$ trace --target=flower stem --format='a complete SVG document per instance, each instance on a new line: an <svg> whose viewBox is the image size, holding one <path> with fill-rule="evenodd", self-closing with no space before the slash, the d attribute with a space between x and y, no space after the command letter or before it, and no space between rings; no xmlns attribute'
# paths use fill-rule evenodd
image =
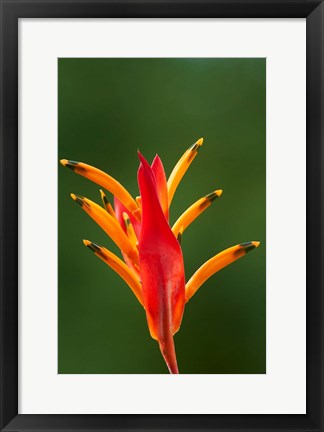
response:
<svg viewBox="0 0 324 432"><path fill-rule="evenodd" d="M172 333L168 333L165 340L164 341L160 341L159 344L162 355L171 374L179 374L176 355L174 341Z"/></svg>

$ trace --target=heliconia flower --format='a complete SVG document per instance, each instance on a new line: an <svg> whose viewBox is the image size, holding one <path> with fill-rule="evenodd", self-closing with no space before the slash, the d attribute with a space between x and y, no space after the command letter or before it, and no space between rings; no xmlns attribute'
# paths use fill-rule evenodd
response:
<svg viewBox="0 0 324 432"><path fill-rule="evenodd" d="M156 155L151 166L138 151L140 162L138 173L139 196L135 200L120 183L104 172L87 164L64 159L61 160L62 165L91 180L114 195L114 208L108 201L104 191L100 190L103 207L86 198L74 194L70 195L82 208L107 234L116 244L121 251L124 261L104 247L87 240L83 241L86 246L121 276L131 289L145 310L149 330L152 337L157 340L162 354L170 373L179 374L174 342L174 335L180 327L186 302L193 296L205 281L215 273L244 255L251 250L259 246L259 241L245 242L229 248L217 254L201 266L186 283L182 250L180 244L184 230L223 193L218 189L198 200L181 215L171 228L169 221L169 208L178 185L197 153L203 142L202 137L185 152L178 162L167 180L161 159Z"/></svg>

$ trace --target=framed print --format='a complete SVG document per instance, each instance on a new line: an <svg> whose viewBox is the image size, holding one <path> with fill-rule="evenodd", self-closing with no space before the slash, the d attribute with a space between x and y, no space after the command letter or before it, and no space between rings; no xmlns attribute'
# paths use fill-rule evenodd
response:
<svg viewBox="0 0 324 432"><path fill-rule="evenodd" d="M1 205L1 372L1 430L239 430L323 430L322 400L323 392L322 212L323 78L323 2L263 2L154 2L66 1L16 2L3 0L1 4L1 117L2 184Z"/></svg>

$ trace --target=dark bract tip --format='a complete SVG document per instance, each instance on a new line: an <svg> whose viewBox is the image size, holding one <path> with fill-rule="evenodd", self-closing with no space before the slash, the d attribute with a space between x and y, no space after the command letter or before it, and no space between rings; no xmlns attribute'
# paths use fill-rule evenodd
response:
<svg viewBox="0 0 324 432"><path fill-rule="evenodd" d="M245 242L243 243L242 243L238 246L244 247L252 245L252 242Z"/></svg>
<svg viewBox="0 0 324 432"><path fill-rule="evenodd" d="M180 231L177 236L177 239L180 245L181 245L182 235L182 234Z"/></svg>
<svg viewBox="0 0 324 432"><path fill-rule="evenodd" d="M65 165L67 167L73 170L74 170L79 163L80 162L70 160L69 159Z"/></svg>
<svg viewBox="0 0 324 432"><path fill-rule="evenodd" d="M245 253L247 253L252 250L256 247L252 242L246 242L239 245L241 246L239 247L243 248Z"/></svg>
<svg viewBox="0 0 324 432"><path fill-rule="evenodd" d="M194 143L190 148L190 150L194 152L198 152L198 151L200 147L197 143Z"/></svg>
<svg viewBox="0 0 324 432"><path fill-rule="evenodd" d="M214 201L218 196L219 195L215 192L213 192L208 194L204 197L210 201Z"/></svg>
<svg viewBox="0 0 324 432"><path fill-rule="evenodd" d="M101 248L100 246L92 242L86 246L93 251L95 253L100 252Z"/></svg>
<svg viewBox="0 0 324 432"><path fill-rule="evenodd" d="M84 204L84 202L81 198L77 197L76 197L75 201L82 207Z"/></svg>

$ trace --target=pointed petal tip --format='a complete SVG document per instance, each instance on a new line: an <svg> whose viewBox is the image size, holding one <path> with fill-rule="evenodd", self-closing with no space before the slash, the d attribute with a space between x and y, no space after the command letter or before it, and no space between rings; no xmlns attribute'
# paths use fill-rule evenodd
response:
<svg viewBox="0 0 324 432"><path fill-rule="evenodd" d="M126 224L127 225L131 224L130 223L129 215L125 212L123 212L122 215L124 220Z"/></svg>
<svg viewBox="0 0 324 432"><path fill-rule="evenodd" d="M223 191L222 189L218 189L220 190L216 190L215 192L218 198L219 197L222 195Z"/></svg>
<svg viewBox="0 0 324 432"><path fill-rule="evenodd" d="M77 195L73 193L70 194L70 195L72 199L76 202L77 202L82 208L85 203L84 198L81 196Z"/></svg>
<svg viewBox="0 0 324 432"><path fill-rule="evenodd" d="M79 163L80 162L65 159L61 159L60 162L64 167L67 167L73 170L75 170L75 169Z"/></svg>
<svg viewBox="0 0 324 432"><path fill-rule="evenodd" d="M145 177L149 175L149 176L153 175L152 169L146 158L138 151L138 156L141 162L140 167L142 166L143 168L143 172Z"/></svg>
<svg viewBox="0 0 324 432"><path fill-rule="evenodd" d="M138 155L141 165L145 165L146 162L148 165L148 163L142 154L139 149L137 151Z"/></svg>
<svg viewBox="0 0 324 432"><path fill-rule="evenodd" d="M219 189L220 190L216 190L206 195L205 198L206 198L210 201L212 202L213 201L217 198L221 196L223 192L223 190Z"/></svg>
<svg viewBox="0 0 324 432"><path fill-rule="evenodd" d="M244 252L247 253L256 248L260 245L260 242L258 241L249 241L251 242L246 242L242 243L239 245L242 251L243 248L244 250Z"/></svg>
<svg viewBox="0 0 324 432"><path fill-rule="evenodd" d="M83 239L85 240L83 240L84 245L88 247L91 251L95 253L100 251L101 249L102 248L98 245L88 240Z"/></svg>
<svg viewBox="0 0 324 432"><path fill-rule="evenodd" d="M102 200L105 205L109 203L108 202L107 197L105 193L101 188L100 191L100 195Z"/></svg>
<svg viewBox="0 0 324 432"><path fill-rule="evenodd" d="M138 156L139 158L142 163L144 162L148 163L145 158L142 154L138 148L137 154L138 152Z"/></svg>
<svg viewBox="0 0 324 432"><path fill-rule="evenodd" d="M192 151L190 152L194 152L197 153L200 148L202 145L204 140L202 139L204 138L201 138L199 139L188 149Z"/></svg>

